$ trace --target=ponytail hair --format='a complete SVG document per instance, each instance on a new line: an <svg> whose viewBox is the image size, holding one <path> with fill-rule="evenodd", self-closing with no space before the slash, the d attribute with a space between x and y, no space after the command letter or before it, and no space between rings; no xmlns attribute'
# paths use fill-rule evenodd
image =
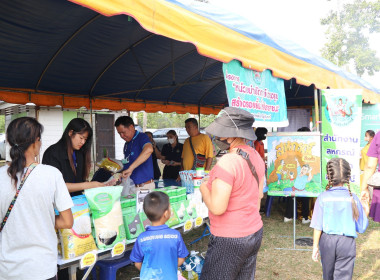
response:
<svg viewBox="0 0 380 280"><path fill-rule="evenodd" d="M351 169L349 163L345 159L341 158L334 158L329 160L326 166L327 175L328 181L328 185L326 186L326 190L331 189L329 188L333 187L346 184L351 198L351 202L353 219L357 221L359 217L359 212L356 204L353 197L350 187L350 183Z"/></svg>
<svg viewBox="0 0 380 280"><path fill-rule="evenodd" d="M43 131L43 127L36 119L29 117L22 117L12 121L9 125L7 129L6 134L7 141L11 147L10 152L11 162L7 172L11 179L14 184L15 188L17 188L18 179L17 174L23 172L26 166L26 162L25 153L32 144L35 143L38 138L40 138Z"/></svg>

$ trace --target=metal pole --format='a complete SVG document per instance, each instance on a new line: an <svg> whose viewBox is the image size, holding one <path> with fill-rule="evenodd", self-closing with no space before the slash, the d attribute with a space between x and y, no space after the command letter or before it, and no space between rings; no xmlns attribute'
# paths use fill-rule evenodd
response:
<svg viewBox="0 0 380 280"><path fill-rule="evenodd" d="M92 98L90 98L90 121L92 129L94 130L93 116L92 105ZM93 162L93 171L95 174L95 167L96 163L95 165L96 160L95 147L94 143L92 143ZM96 129L95 130L96 132Z"/></svg>
<svg viewBox="0 0 380 280"><path fill-rule="evenodd" d="M293 207L293 249L297 248L296 247L296 242L295 244L296 238L296 197L294 197L293 200L294 200Z"/></svg>
<svg viewBox="0 0 380 280"><path fill-rule="evenodd" d="M320 122L319 111L318 92L318 89L314 88L314 94L315 110L315 118L317 131L320 131L320 127L319 126Z"/></svg>

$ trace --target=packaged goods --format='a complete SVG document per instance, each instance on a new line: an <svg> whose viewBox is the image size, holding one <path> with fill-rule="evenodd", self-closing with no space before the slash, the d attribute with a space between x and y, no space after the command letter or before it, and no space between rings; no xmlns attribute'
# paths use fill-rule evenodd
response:
<svg viewBox="0 0 380 280"><path fill-rule="evenodd" d="M187 212L186 210L186 206L185 202L187 201L181 201L183 202L179 202L171 204L172 209L174 210L177 215L180 224L190 219L190 217Z"/></svg>
<svg viewBox="0 0 380 280"><path fill-rule="evenodd" d="M174 208L170 207L171 215L169 219L165 224L169 227L175 226L175 225L179 224L179 220L176 213L173 209Z"/></svg>
<svg viewBox="0 0 380 280"><path fill-rule="evenodd" d="M65 259L70 259L75 257L80 256L88 252L96 249L96 247L93 236L91 234L91 222L88 203L84 195L80 195L72 198L74 205L71 209L74 219L74 223L72 229L60 229L59 232L62 248L62 257Z"/></svg>
<svg viewBox="0 0 380 280"><path fill-rule="evenodd" d="M110 248L118 242L120 242L126 238L125 230L123 222L122 211L120 201L120 195L122 190L122 186L116 186L112 187L105 187L89 189L85 190L85 194L89 204L92 214L92 218L94 225L96 237L96 242L99 249L103 249Z"/></svg>
<svg viewBox="0 0 380 280"><path fill-rule="evenodd" d="M144 212L140 212L139 215L140 215L140 219L142 223L144 230L145 231L147 227L152 225L151 221L149 220Z"/></svg>
<svg viewBox="0 0 380 280"><path fill-rule="evenodd" d="M140 233L144 232L144 227L140 217L139 213L136 213L136 207L134 206L132 207L125 208L121 211L123 211L123 218L125 229L127 239L130 240L134 239L138 237Z"/></svg>
<svg viewBox="0 0 380 280"><path fill-rule="evenodd" d="M136 205L136 195L134 194L129 194L131 195L121 196L120 200L122 209L129 207L137 206Z"/></svg>
<svg viewBox="0 0 380 280"><path fill-rule="evenodd" d="M103 168L113 173L116 173L121 171L122 169L123 171L123 166L122 161L111 158L103 158L101 161L96 164L98 167Z"/></svg>

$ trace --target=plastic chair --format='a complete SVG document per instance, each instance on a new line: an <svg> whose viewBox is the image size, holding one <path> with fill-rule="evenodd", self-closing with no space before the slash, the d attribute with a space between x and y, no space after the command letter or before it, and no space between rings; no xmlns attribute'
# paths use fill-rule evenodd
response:
<svg viewBox="0 0 380 280"><path fill-rule="evenodd" d="M132 263L130 259L130 257L131 251L126 251L123 257L118 259L112 260L102 260L97 262L91 273L94 280L98 279L97 274L96 267L99 267L99 279L104 280L116 280L116 274L118 270L119 269L128 265Z"/></svg>
<svg viewBox="0 0 380 280"><path fill-rule="evenodd" d="M265 206L266 217L269 217L270 215L270 213L274 197L275 196L270 196L268 195L266 199ZM284 201L285 201L285 197L278 197L278 201L280 202L282 198L283 200Z"/></svg>

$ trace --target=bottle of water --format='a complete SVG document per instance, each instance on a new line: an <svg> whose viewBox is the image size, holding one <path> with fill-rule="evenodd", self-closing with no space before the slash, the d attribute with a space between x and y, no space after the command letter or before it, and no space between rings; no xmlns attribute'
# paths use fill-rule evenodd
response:
<svg viewBox="0 0 380 280"><path fill-rule="evenodd" d="M186 267L184 275L187 280L197 280L199 279L197 273L196 274L193 270L195 266L191 264L187 264Z"/></svg>
<svg viewBox="0 0 380 280"><path fill-rule="evenodd" d="M195 264L194 270L197 274L200 277L202 270L204 262L204 260L200 255L199 257L198 252L194 251L192 251L190 252L190 256L191 262Z"/></svg>

